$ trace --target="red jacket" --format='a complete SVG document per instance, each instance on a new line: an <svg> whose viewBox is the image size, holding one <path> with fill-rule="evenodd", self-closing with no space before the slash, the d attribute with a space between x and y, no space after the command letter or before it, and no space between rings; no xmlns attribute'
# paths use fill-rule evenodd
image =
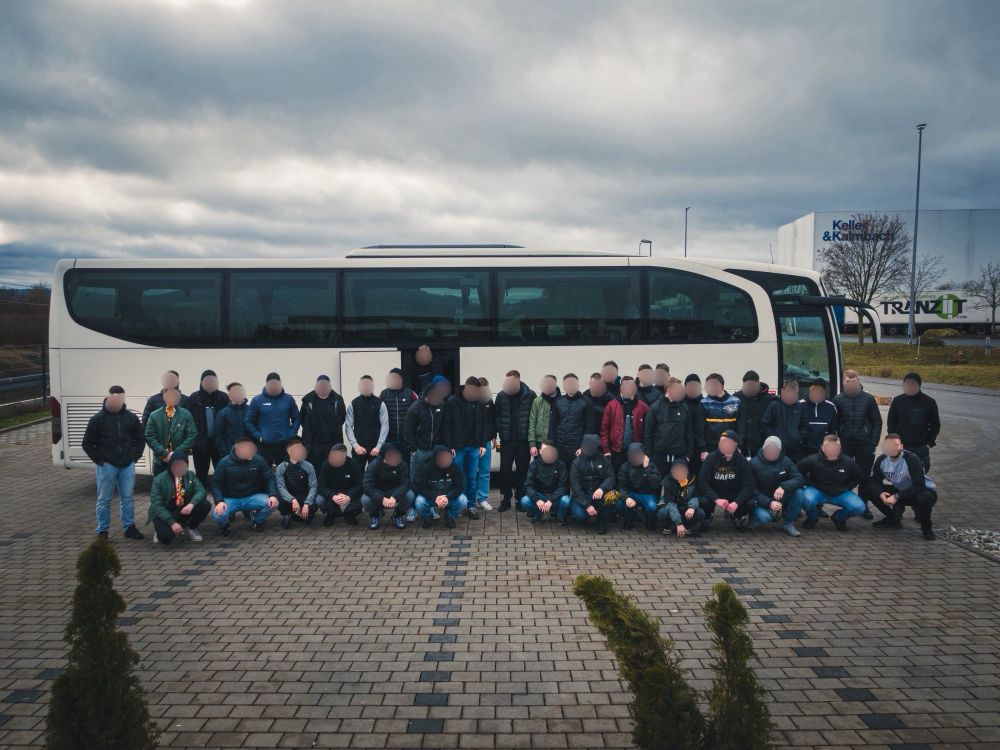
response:
<svg viewBox="0 0 1000 750"><path fill-rule="evenodd" d="M628 446L623 445L625 423L622 402L618 399L614 399L607 404L603 412L601 428L601 444L603 453L621 453L626 451ZM642 399L636 398L632 413L633 419L633 442L641 442L644 428L644 420L649 407Z"/></svg>

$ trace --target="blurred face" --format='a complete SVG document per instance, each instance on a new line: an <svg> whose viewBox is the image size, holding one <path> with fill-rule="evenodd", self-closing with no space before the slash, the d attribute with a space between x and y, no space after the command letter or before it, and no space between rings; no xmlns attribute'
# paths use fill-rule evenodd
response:
<svg viewBox="0 0 1000 750"><path fill-rule="evenodd" d="M124 406L125 400L125 394L109 394L105 400L105 406L106 410L112 413L117 413L121 411Z"/></svg>
<svg viewBox="0 0 1000 750"><path fill-rule="evenodd" d="M854 396L858 395L861 391L862 387L860 379L854 378L844 378L843 385L844 391L847 395Z"/></svg>
<svg viewBox="0 0 1000 750"><path fill-rule="evenodd" d="M665 386L670 376L669 372L657 368L654 372L654 383L658 386L662 387Z"/></svg>
<svg viewBox="0 0 1000 750"><path fill-rule="evenodd" d="M632 399L636 397L637 391L637 387L634 380L630 380L628 381L622 381L620 388L620 392L623 399Z"/></svg>
<svg viewBox="0 0 1000 750"><path fill-rule="evenodd" d="M453 458L449 452L442 452L435 455L435 462L438 467L443 469L449 467L452 463Z"/></svg>
<svg viewBox="0 0 1000 750"><path fill-rule="evenodd" d="M604 365L601 370L601 375L603 380L608 383L614 383L618 376L618 369L612 365Z"/></svg>
<svg viewBox="0 0 1000 750"><path fill-rule="evenodd" d="M563 389L566 394L571 396L576 395L579 391L579 381L575 378L568 378L563 380Z"/></svg>
<svg viewBox="0 0 1000 750"><path fill-rule="evenodd" d="M781 394L781 400L787 405L792 405L798 401L798 388L794 385L782 387Z"/></svg>
<svg viewBox="0 0 1000 750"><path fill-rule="evenodd" d="M446 381L441 381L436 385L434 389L438 394L440 401L444 401L452 392L452 387L450 381L444 380Z"/></svg>
<svg viewBox="0 0 1000 750"><path fill-rule="evenodd" d="M282 386L280 380L268 380L265 385L265 391L270 397L275 397L281 394L282 390Z"/></svg>
<svg viewBox="0 0 1000 750"><path fill-rule="evenodd" d="M487 402L492 400L492 392L489 386L479 386L479 400L483 402Z"/></svg>
<svg viewBox="0 0 1000 750"><path fill-rule="evenodd" d="M637 373L637 377L639 382L642 387L647 387L653 384L653 370L642 370Z"/></svg>
<svg viewBox="0 0 1000 750"><path fill-rule="evenodd" d="M603 396L607 391L607 387L602 378L597 378L595 379L591 379L589 388L592 395L599 397Z"/></svg>
<svg viewBox="0 0 1000 750"><path fill-rule="evenodd" d="M479 399L480 387L468 384L463 387L462 396L466 401L475 401Z"/></svg>
<svg viewBox="0 0 1000 750"><path fill-rule="evenodd" d="M629 452L628 456L628 460L631 465L635 467L641 466L646 457L644 453L636 451L637 452Z"/></svg>
<svg viewBox="0 0 1000 750"><path fill-rule="evenodd" d="M241 386L235 386L229 390L229 397L232 404L240 404L245 398L245 389Z"/></svg>
<svg viewBox="0 0 1000 750"><path fill-rule="evenodd" d="M822 452L828 459L833 460L837 459L841 455L842 449L839 441L830 441L822 443L821 450Z"/></svg>
<svg viewBox="0 0 1000 750"><path fill-rule="evenodd" d="M705 384L706 392L711 396L720 396L724 389L722 383L713 378L707 380Z"/></svg>
<svg viewBox="0 0 1000 750"><path fill-rule="evenodd" d="M701 395L701 383L697 381L689 381L684 385L685 395L691 398L695 398Z"/></svg>
<svg viewBox="0 0 1000 750"><path fill-rule="evenodd" d="M317 380L314 387L314 392L321 398L327 398L330 394L332 390L332 386L330 382L326 380ZM268 386L273 382L279 387L273 394L270 390L268 392L272 395L278 395L280 392L280 382L276 381L269 381Z"/></svg>
<svg viewBox="0 0 1000 750"><path fill-rule="evenodd" d="M359 380L358 391L363 396L370 396L373 394L374 386L373 381L366 378Z"/></svg>
<svg viewBox="0 0 1000 750"><path fill-rule="evenodd" d="M781 451L778 447L772 444L767 446L763 448L763 455L766 460L771 461L775 461L779 458Z"/></svg>
<svg viewBox="0 0 1000 750"><path fill-rule="evenodd" d="M810 402L817 405L826 399L826 393L825 389L814 387L809 389L808 396Z"/></svg>
<svg viewBox="0 0 1000 750"><path fill-rule="evenodd" d="M681 483L688 479L689 475L689 471L688 467L680 465L671 466L670 473L671 477L679 483Z"/></svg>
<svg viewBox="0 0 1000 750"><path fill-rule="evenodd" d="M163 397L165 405L172 407L176 407L180 401L180 394L178 390L174 389L170 389L164 392Z"/></svg>
<svg viewBox="0 0 1000 750"><path fill-rule="evenodd" d="M920 391L920 386L915 380L904 380L902 386L903 393L909 396L916 396Z"/></svg>
<svg viewBox="0 0 1000 750"><path fill-rule="evenodd" d="M179 385L179 378L174 372L165 372L161 377L161 384L163 388L177 388Z"/></svg>
<svg viewBox="0 0 1000 750"><path fill-rule="evenodd" d="M418 348L415 354L415 361L422 366L426 366L432 361L433 353L429 346L423 345Z"/></svg>
<svg viewBox="0 0 1000 750"><path fill-rule="evenodd" d="M331 451L328 456L328 461L332 467L341 467L346 463L347 457L347 453L343 451L338 450L336 451Z"/></svg>
<svg viewBox="0 0 1000 750"><path fill-rule="evenodd" d="M749 380L743 382L741 390L744 395L750 397L758 395L760 391L760 386L759 381Z"/></svg>
<svg viewBox="0 0 1000 750"><path fill-rule="evenodd" d="M201 380L201 388L208 393L214 393L218 388L218 378L212 375L208 375Z"/></svg>
<svg viewBox="0 0 1000 750"><path fill-rule="evenodd" d="M257 446L251 441L243 441L238 443L237 443L234 449L236 456L242 460L250 460L257 454Z"/></svg>
<svg viewBox="0 0 1000 750"><path fill-rule="evenodd" d="M306 447L302 444L294 444L287 447L286 451L290 460L295 463L299 463L305 459L307 452Z"/></svg>
<svg viewBox="0 0 1000 750"><path fill-rule="evenodd" d="M383 460L385 464L391 467L394 467L399 465L401 461L401 453L397 450L387 450L383 452Z"/></svg>
<svg viewBox="0 0 1000 750"><path fill-rule="evenodd" d="M734 454L737 446L736 441L727 437L724 436L720 437L718 446L721 453L728 457Z"/></svg>
<svg viewBox="0 0 1000 750"><path fill-rule="evenodd" d="M901 453L903 449L903 443L898 439L888 437L883 440L881 445L883 453L893 458L897 458Z"/></svg>
<svg viewBox="0 0 1000 750"><path fill-rule="evenodd" d="M683 400L685 393L685 388L683 384L678 382L668 386L668 397L670 401L677 402Z"/></svg>
<svg viewBox="0 0 1000 750"><path fill-rule="evenodd" d="M540 385L540 390L543 394L547 395L551 395L555 392L556 386L556 382L554 379L545 377L541 380Z"/></svg>
<svg viewBox="0 0 1000 750"><path fill-rule="evenodd" d="M555 462L558 458L558 451L556 447L552 445L543 445L540 450L540 454L544 462L550 464Z"/></svg>
<svg viewBox="0 0 1000 750"><path fill-rule="evenodd" d="M169 469L171 474L176 478L180 478L184 476L187 470L187 463L183 461L174 461L170 463Z"/></svg>
<svg viewBox="0 0 1000 750"><path fill-rule="evenodd" d="M397 391L402 389L403 385L403 380L401 375L397 373L389 373L386 379L386 384L387 388Z"/></svg>
<svg viewBox="0 0 1000 750"><path fill-rule="evenodd" d="M505 378L503 385L503 391L509 395L515 395L520 391L521 383L520 379L515 376L509 376Z"/></svg>

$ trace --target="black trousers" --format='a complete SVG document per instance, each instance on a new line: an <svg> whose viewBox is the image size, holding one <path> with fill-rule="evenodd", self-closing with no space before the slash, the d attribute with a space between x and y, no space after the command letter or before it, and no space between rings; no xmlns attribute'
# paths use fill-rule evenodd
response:
<svg viewBox="0 0 1000 750"><path fill-rule="evenodd" d="M613 471L616 477L620 468L627 460L627 453L623 452L612 452L610 458Z"/></svg>
<svg viewBox="0 0 1000 750"><path fill-rule="evenodd" d="M854 459L861 470L864 478L870 476L875 458L874 450L867 441L863 442L856 442L842 441L842 450L844 454Z"/></svg>
<svg viewBox="0 0 1000 750"><path fill-rule="evenodd" d="M931 463L930 458L930 448L925 445L913 448L906 446L906 449L909 450L920 458L924 467L925 472L929 472Z"/></svg>
<svg viewBox="0 0 1000 750"><path fill-rule="evenodd" d="M502 441L500 447L500 459L499 486L502 497L509 500L516 496L519 500L523 495L526 476L530 459L530 444L526 441Z"/></svg>
<svg viewBox="0 0 1000 750"><path fill-rule="evenodd" d="M287 459L286 443L261 443L259 447L259 452L271 466L276 466Z"/></svg>
<svg viewBox="0 0 1000 750"><path fill-rule="evenodd" d="M363 509L360 498L352 498L348 504L343 509L329 497L325 496L319 499L319 505L324 514L336 518L341 516L347 519L356 519Z"/></svg>
<svg viewBox="0 0 1000 750"><path fill-rule="evenodd" d="M220 459L219 455L214 444L210 444L204 448L195 447L192 452L195 472L199 480L204 486L208 487L208 479L210 467L214 469Z"/></svg>
<svg viewBox="0 0 1000 750"><path fill-rule="evenodd" d="M173 514L174 521L185 528L195 529L210 513L212 506L207 499L195 505L191 513L186 515L177 512ZM153 522L155 535L161 544L170 544L176 536L172 529L171 524L154 517Z"/></svg>
<svg viewBox="0 0 1000 750"><path fill-rule="evenodd" d="M560 459L564 462L568 471L576 457L576 453L580 446L567 447L561 445L557 447Z"/></svg>
<svg viewBox="0 0 1000 750"><path fill-rule="evenodd" d="M280 515L285 516L293 515L293 511L291 502L283 500L279 498L278 503L278 508ZM309 510L307 522L311 522L317 511L317 506L315 503L308 506Z"/></svg>
<svg viewBox="0 0 1000 750"><path fill-rule="evenodd" d="M907 506L912 507L916 518L922 527L931 526L931 511L937 501L938 496L935 490L925 489L912 498L906 501L898 501L894 506L890 506L883 502L879 496L881 492L895 493L897 488L890 486L886 486L877 488L873 487L865 490L861 495L877 507L885 516L890 518L901 519Z"/></svg>
<svg viewBox="0 0 1000 750"><path fill-rule="evenodd" d="M682 455L678 454L653 453L649 457L663 477L669 476L670 466L676 460L686 457ZM693 472L691 476L697 476Z"/></svg>
<svg viewBox="0 0 1000 750"><path fill-rule="evenodd" d="M333 444L329 443L311 442L307 447L307 456L306 460L312 465L318 476L322 467L326 463L331 448Z"/></svg>
<svg viewBox="0 0 1000 750"><path fill-rule="evenodd" d="M370 448L368 453L362 454L357 453L352 449L351 453L363 473L372 459L370 452Z"/></svg>

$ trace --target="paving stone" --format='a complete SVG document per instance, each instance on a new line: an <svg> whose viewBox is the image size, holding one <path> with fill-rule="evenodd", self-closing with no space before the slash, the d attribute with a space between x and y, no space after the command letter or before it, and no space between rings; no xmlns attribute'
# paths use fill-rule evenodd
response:
<svg viewBox="0 0 1000 750"><path fill-rule="evenodd" d="M844 700L849 701L872 701L877 700L875 696L868 688L836 688L835 691L838 696Z"/></svg>
<svg viewBox="0 0 1000 750"><path fill-rule="evenodd" d="M444 725L444 720L440 719L410 719L407 723L406 731L409 733L442 733Z"/></svg>
<svg viewBox="0 0 1000 750"><path fill-rule="evenodd" d="M449 702L449 693L417 693L414 698L414 705L419 706L446 706Z"/></svg>
<svg viewBox="0 0 1000 750"><path fill-rule="evenodd" d="M815 666L811 668L817 677L828 678L841 678L850 676L848 670L841 666Z"/></svg>
<svg viewBox="0 0 1000 750"><path fill-rule="evenodd" d="M60 668L48 668L43 670L36 675L36 679L47 680L54 680L65 672L65 668L58 667Z"/></svg>
<svg viewBox="0 0 1000 750"><path fill-rule="evenodd" d="M905 725L897 716L889 714L864 714L859 717L870 729L895 729L904 728Z"/></svg>
<svg viewBox="0 0 1000 750"><path fill-rule="evenodd" d="M0 702L5 703L34 703L39 701L45 693L41 690L14 690L1 699Z"/></svg>
<svg viewBox="0 0 1000 750"><path fill-rule="evenodd" d="M419 682L449 682L451 678L451 671L434 670L420 671Z"/></svg>
<svg viewBox="0 0 1000 750"><path fill-rule="evenodd" d="M431 634L427 640L431 643L455 643L457 640L457 634Z"/></svg>
<svg viewBox="0 0 1000 750"><path fill-rule="evenodd" d="M795 647L794 650L797 656L804 657L824 657L828 655L827 650L821 647Z"/></svg>

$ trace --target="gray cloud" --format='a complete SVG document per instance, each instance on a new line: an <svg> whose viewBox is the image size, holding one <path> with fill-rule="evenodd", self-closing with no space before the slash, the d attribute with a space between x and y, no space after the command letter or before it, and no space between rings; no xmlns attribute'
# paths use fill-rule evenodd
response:
<svg viewBox="0 0 1000 750"><path fill-rule="evenodd" d="M376 242L505 242L634 250L640 237L651 237L659 254L679 251L684 205L692 205L690 243L693 254L765 258L777 225L813 209L907 208L912 202L916 121L926 120L924 205L935 208L992 206L1000 192L1000 103L993 94L1000 67L995 48L1000 16L992 2L785 4L535 3L358 3L169 0L69 2L14 0L4 4L0 35L0 272L8 278L45 277L55 257L67 255L325 255Z"/></svg>

